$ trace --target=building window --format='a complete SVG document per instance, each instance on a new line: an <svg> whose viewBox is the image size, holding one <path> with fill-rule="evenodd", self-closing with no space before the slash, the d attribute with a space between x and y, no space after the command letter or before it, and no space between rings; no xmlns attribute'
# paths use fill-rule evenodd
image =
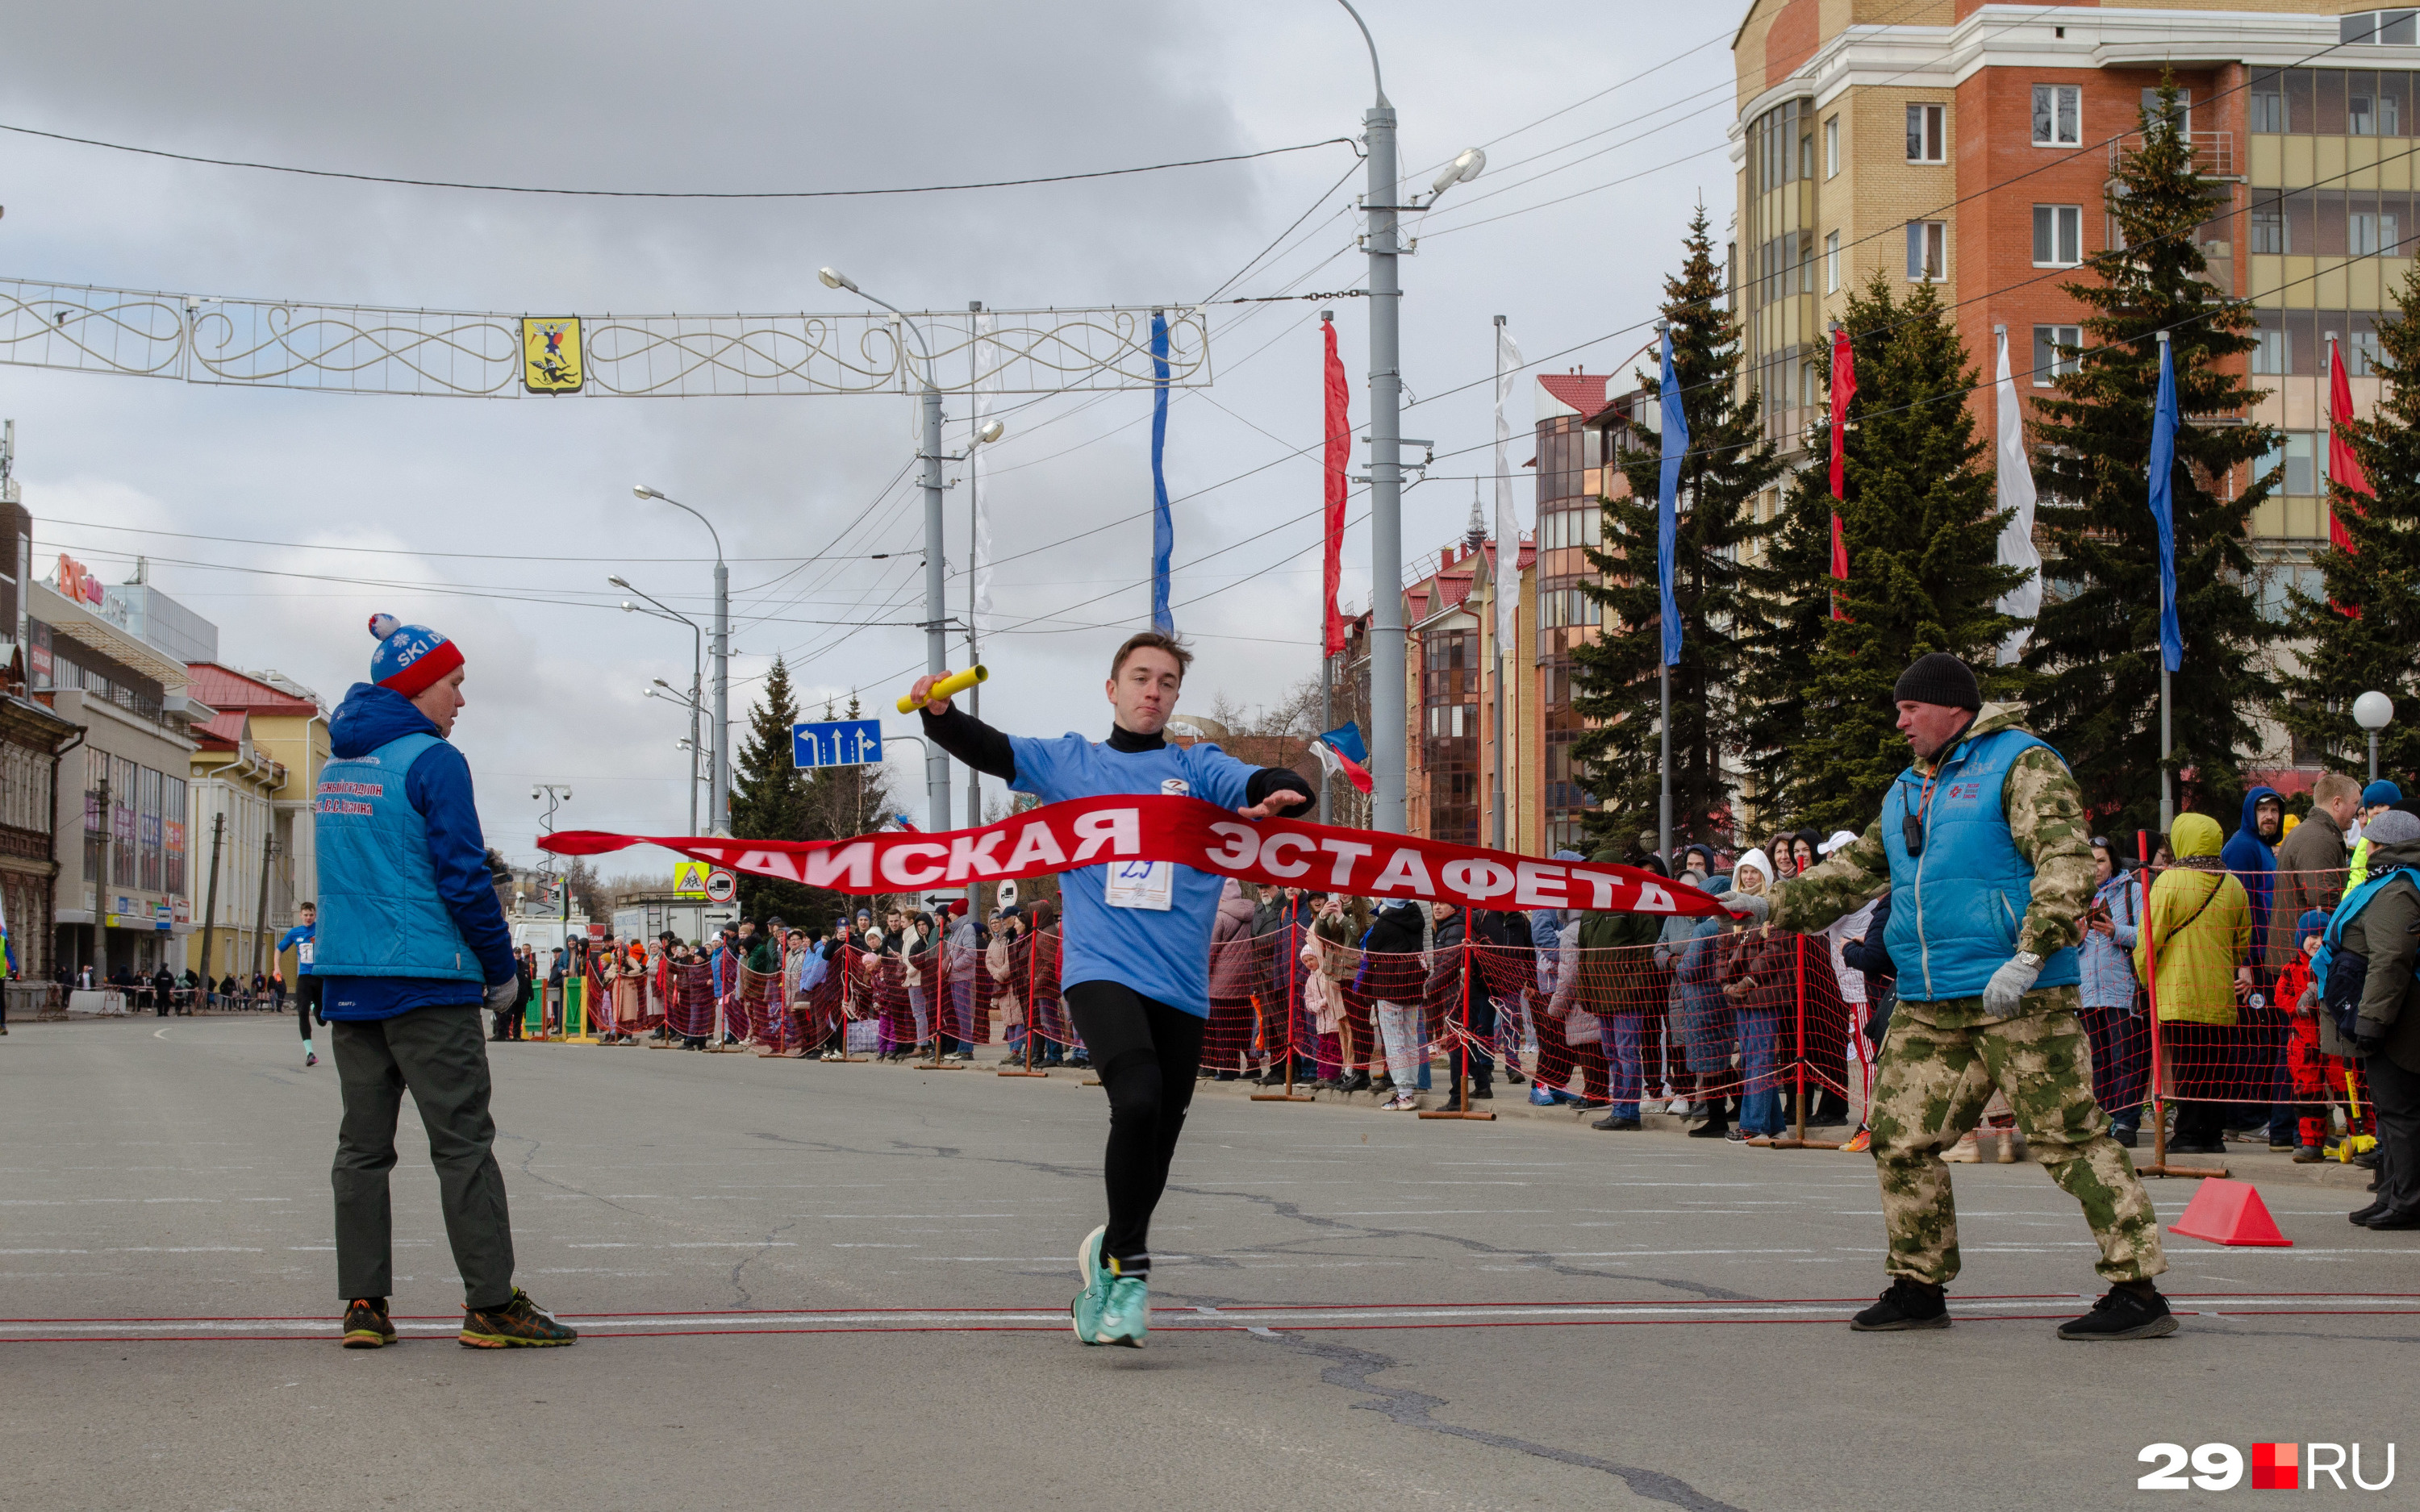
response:
<svg viewBox="0 0 2420 1512"><path fill-rule="evenodd" d="M1836 230L1826 234L1824 244L1824 289L1827 294L1837 292L1840 285L1840 233Z"/></svg>
<svg viewBox="0 0 2420 1512"><path fill-rule="evenodd" d="M1824 178L1836 177L1840 168L1840 121L1837 113L1823 123Z"/></svg>
<svg viewBox="0 0 2420 1512"><path fill-rule="evenodd" d="M2178 90L2174 113L2174 125L2179 132L2189 136L2192 130L2192 98L2190 90ZM2154 86L2142 89L2142 105L2146 121L2157 121L2160 116L2159 89Z"/></svg>
<svg viewBox="0 0 2420 1512"><path fill-rule="evenodd" d="M1912 221L1906 224L1907 278L1913 282L1936 282L1946 279L1946 223L1939 221Z"/></svg>
<svg viewBox="0 0 2420 1512"><path fill-rule="evenodd" d="M2076 351L2081 346L2081 328L2074 325L2036 325L2034 331L2033 385L2039 388L2052 387L2055 378L2075 372L2078 361Z"/></svg>
<svg viewBox="0 0 2420 1512"><path fill-rule="evenodd" d="M2344 344L2343 354L2349 377L2374 376L2381 371L2382 347L2376 330L2355 330Z"/></svg>
<svg viewBox="0 0 2420 1512"><path fill-rule="evenodd" d="M1906 106L1906 161L1913 162L1938 163L1946 161L1946 106L1938 103L1913 103Z"/></svg>
<svg viewBox="0 0 2420 1512"><path fill-rule="evenodd" d="M2291 371L2289 340L2291 335L2282 323L2271 325L2264 322L2263 326L2252 333L2257 343L2250 355L2250 372L2257 376L2284 376Z"/></svg>
<svg viewBox="0 0 2420 1512"><path fill-rule="evenodd" d="M1808 235L1802 233L1798 235L1798 293L1810 294L1814 292L1814 259L1812 239Z"/></svg>
<svg viewBox="0 0 2420 1512"><path fill-rule="evenodd" d="M2033 145L2040 147L2075 147L2081 144L2081 85L2037 85L2032 87Z"/></svg>
<svg viewBox="0 0 2420 1512"><path fill-rule="evenodd" d="M1805 179L1813 179L1815 171L1814 153L1814 138L1810 131L1799 136L1798 177Z"/></svg>
<svg viewBox="0 0 2420 1512"><path fill-rule="evenodd" d="M2339 40L2344 44L2390 45L2413 45L2420 40L2420 32L2415 31L2415 10L2404 8L2346 14L2339 18Z"/></svg>
<svg viewBox="0 0 2420 1512"><path fill-rule="evenodd" d="M2282 134L2288 130L2287 110L2282 75L2273 72L2257 76L2253 82L2248 99L2249 131L2261 134Z"/></svg>
<svg viewBox="0 0 2420 1512"><path fill-rule="evenodd" d="M2325 462L2327 450L2314 432L2287 432L2280 446L2264 453L2257 467L2261 475L2282 467L2282 477L2277 491L2287 496L2308 497L2323 494L2326 488Z"/></svg>
<svg viewBox="0 0 2420 1512"><path fill-rule="evenodd" d="M2284 204L2281 200L2273 198L2254 204L2250 213L2250 250L2256 254L2283 255L2288 250L2288 236Z"/></svg>
<svg viewBox="0 0 2420 1512"><path fill-rule="evenodd" d="M2036 266L2073 267L2081 263L2081 206L2036 205L2033 208L2033 261Z"/></svg>
<svg viewBox="0 0 2420 1512"><path fill-rule="evenodd" d="M2349 252L2354 255L2392 255L2399 243L2399 208L2379 210L2358 209L2348 212Z"/></svg>

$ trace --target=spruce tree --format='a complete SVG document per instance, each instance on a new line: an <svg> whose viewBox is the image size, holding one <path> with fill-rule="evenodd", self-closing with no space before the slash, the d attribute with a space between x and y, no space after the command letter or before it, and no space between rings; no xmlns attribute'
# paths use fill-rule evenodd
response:
<svg viewBox="0 0 2420 1512"><path fill-rule="evenodd" d="M1667 279L1662 313L1670 325L1676 378L1691 438L1680 476L1673 592L1682 630L1681 657L1671 670L1673 821L1675 840L1714 838L1730 827L1730 795L1723 758L1741 745L1738 685L1745 659L1739 557L1771 528L1754 519L1753 501L1780 471L1774 444L1764 437L1761 395L1738 386L1739 333L1701 206L1688 226L1681 270ZM1603 541L1587 555L1604 580L1581 586L1605 610L1601 636L1574 649L1574 706L1592 723L1572 747L1589 787L1611 807L1590 816L1592 836L1623 841L1656 824L1659 799L1661 629L1656 559L1661 446L1651 434L1645 446L1621 458L1631 496L1605 501ZM1642 374L1651 394L1658 380Z"/></svg>
<svg viewBox="0 0 2420 1512"><path fill-rule="evenodd" d="M2300 640L2299 671L2281 680L2287 696L2280 716L2291 733L2319 747L2329 766L2362 779L2367 775L2367 735L2351 718L2351 703L2365 690L2385 691L2397 705L2397 718L2380 733L2380 771L2415 792L2411 780L2420 770L2420 274L2413 274L2394 294L2400 316L2380 325L2384 393L2372 418L2342 427L2377 495L2359 496L2331 478L2333 505L2351 542L2350 551L2328 548L2315 554L2323 583L2321 594L2291 594L2288 633Z"/></svg>
<svg viewBox="0 0 2420 1512"><path fill-rule="evenodd" d="M1749 725L1773 785L1759 797L1800 825L1863 830L1908 757L1891 696L1896 678L1916 656L1948 651L1974 665L1989 697L2009 697L2023 678L1993 665L1997 641L2021 623L1995 606L2027 573L1997 563L1997 536L2007 516L1996 502L1996 478L1967 399L1978 378L1934 285L1919 283L1902 304L1885 272L1845 306L1857 378L1843 445L1843 497L1838 505L1850 575L1838 593L1844 618L1831 618L1829 417L1814 430L1810 464L1794 475L1776 551L1748 575L1761 620L1745 687L1756 709Z"/></svg>
<svg viewBox="0 0 2420 1512"><path fill-rule="evenodd" d="M749 711L749 726L734 773L730 802L731 830L737 838L790 841L815 838L807 832L806 775L794 765L792 727L799 718L785 664L778 656L766 677L763 696ZM776 878L743 872L738 874L737 904L743 917L761 919L776 913L794 925L830 911L817 904L818 890Z"/></svg>
<svg viewBox="0 0 2420 1512"><path fill-rule="evenodd" d="M2172 79L2164 78L2155 104L2143 109L2141 147L2125 152L2104 199L2123 242L2086 260L2094 280L2064 286L2091 311L2073 366L2035 407L2036 467L2051 580L2024 666L2041 674L2032 692L2031 726L2063 753L2081 786L2088 810L2104 828L2154 828L2158 819L2161 659L2157 529L2149 507L2149 462L2159 365L2158 332L2168 332L2181 424L2171 475L2181 665L2172 678L2173 769L2195 779L2180 803L2235 820L2226 796L2242 787L2242 756L2256 741L2250 716L2276 693L2258 654L2278 633L2258 615L2244 532L2254 508L2268 497L2273 479L2257 475L2231 498L2215 491L2275 443L2271 428L2236 423L2257 395L2229 370L2257 343L2243 333L2255 316L2209 283L2194 229L2225 208L2226 197L2195 174Z"/></svg>

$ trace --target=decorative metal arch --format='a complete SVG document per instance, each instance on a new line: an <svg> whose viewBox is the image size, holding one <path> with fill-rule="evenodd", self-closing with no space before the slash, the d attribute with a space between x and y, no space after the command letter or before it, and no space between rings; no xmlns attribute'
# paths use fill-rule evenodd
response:
<svg viewBox="0 0 2420 1512"><path fill-rule="evenodd" d="M193 296L0 278L0 363L234 386L434 396L522 398L523 316ZM619 397L772 396L917 392L923 383L923 358L889 314L799 314L584 316L582 394ZM932 378L941 391L1015 393L1148 390L1155 385L1148 307L992 311L983 330L968 311L912 314L932 351ZM1169 305L1171 387L1208 387L1212 380L1205 309Z"/></svg>

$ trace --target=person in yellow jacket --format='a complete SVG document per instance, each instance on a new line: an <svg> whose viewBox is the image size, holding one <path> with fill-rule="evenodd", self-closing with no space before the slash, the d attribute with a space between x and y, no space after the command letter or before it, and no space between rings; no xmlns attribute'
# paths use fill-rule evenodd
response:
<svg viewBox="0 0 2420 1512"><path fill-rule="evenodd" d="M2222 1153L2221 1123L2227 1033L2237 1025L2239 1000L2250 988L2251 904L2242 886L2220 862L2220 825L2207 814L2188 813L2177 817L2169 836L2177 865L2163 872L2153 885L2133 953L2137 979L2151 983L2175 1098L2180 1101L2171 1152Z"/></svg>

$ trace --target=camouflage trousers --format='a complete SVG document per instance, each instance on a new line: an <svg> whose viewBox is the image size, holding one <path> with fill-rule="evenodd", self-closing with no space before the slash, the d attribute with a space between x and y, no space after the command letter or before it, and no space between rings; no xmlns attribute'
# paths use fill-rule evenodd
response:
<svg viewBox="0 0 2420 1512"><path fill-rule="evenodd" d="M1980 1000L1898 1003L1881 1051L1869 1119L1887 1235L1887 1273L1945 1286L1961 1269L1952 1183L1941 1151L1976 1126L1994 1088L2005 1093L2034 1158L2081 1206L2102 1252L2097 1273L2111 1283L2149 1279L2166 1270L2156 1215L2124 1149L2108 1134L2108 1120L2094 1100L2089 1041L2077 1018L2077 989L2063 986L2027 994L2021 1012L2005 1020L1979 1023Z"/></svg>

